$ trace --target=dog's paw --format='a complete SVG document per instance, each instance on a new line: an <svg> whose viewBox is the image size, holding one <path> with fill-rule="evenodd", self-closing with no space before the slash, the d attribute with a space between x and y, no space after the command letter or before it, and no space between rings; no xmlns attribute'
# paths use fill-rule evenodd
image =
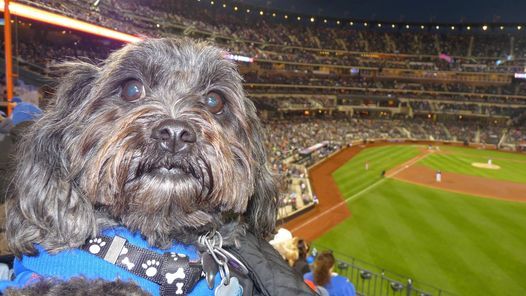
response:
<svg viewBox="0 0 526 296"><path fill-rule="evenodd" d="M147 260L147 262L142 264L142 268L146 270L145 272L148 277L152 277L156 275L158 270L157 267L159 266L159 262L155 260Z"/></svg>
<svg viewBox="0 0 526 296"><path fill-rule="evenodd" d="M90 239L89 242L91 244L89 248L89 252L93 254L98 254L101 250L102 247L106 245L106 242L104 241L100 238L92 238L94 239Z"/></svg>

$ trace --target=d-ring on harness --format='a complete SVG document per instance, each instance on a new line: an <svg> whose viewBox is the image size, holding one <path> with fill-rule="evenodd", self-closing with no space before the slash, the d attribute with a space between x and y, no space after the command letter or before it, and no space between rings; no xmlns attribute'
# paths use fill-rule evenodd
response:
<svg viewBox="0 0 526 296"><path fill-rule="evenodd" d="M222 279L221 284L216 288L215 293L216 296L223 296L227 295L240 296L243 294L243 289L236 277L231 277L229 265L243 275L247 275L249 271L245 265L242 262L229 252L222 248L223 243L223 239L220 233L216 231L214 234L208 233L199 237L198 242L201 246L206 248L207 250L202 256L202 264L206 279L210 288L213 287L214 278L218 268Z"/></svg>

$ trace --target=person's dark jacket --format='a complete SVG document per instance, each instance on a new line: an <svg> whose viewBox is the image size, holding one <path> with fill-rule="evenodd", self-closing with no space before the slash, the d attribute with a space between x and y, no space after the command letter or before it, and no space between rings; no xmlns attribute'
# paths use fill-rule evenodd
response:
<svg viewBox="0 0 526 296"><path fill-rule="evenodd" d="M309 265L305 259L299 259L294 263L293 268L293 269L301 275L303 276L305 274L311 271Z"/></svg>
<svg viewBox="0 0 526 296"><path fill-rule="evenodd" d="M252 233L246 233L248 234L240 239L240 248L231 248L227 249L232 253L246 265L249 270L249 275L245 276L237 275L244 290L242 296L251 295L263 295L267 296L282 295L292 295L296 296L313 295L318 295L309 288L300 275L294 271L274 248L265 240L256 238Z"/></svg>

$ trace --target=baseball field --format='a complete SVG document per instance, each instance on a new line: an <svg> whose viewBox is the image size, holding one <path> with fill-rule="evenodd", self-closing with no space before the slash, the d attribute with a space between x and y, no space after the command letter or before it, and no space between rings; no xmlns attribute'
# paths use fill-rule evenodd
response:
<svg viewBox="0 0 526 296"><path fill-rule="evenodd" d="M388 145L360 149L353 155L336 157L336 162L324 175L332 177L335 186L330 194L323 191L331 186L318 184L312 171L313 188L320 198L320 207L317 212L291 226L293 233L308 236L316 225L332 223L311 237L316 245L331 249L342 257L351 256L382 267L392 272L410 277L417 282L425 282L459 295L526 295L526 176L526 155L459 147L442 146L429 149L424 145ZM340 202L330 201L331 205L323 204L325 194L338 198ZM435 178L437 169L442 173L442 182L437 182Z"/></svg>

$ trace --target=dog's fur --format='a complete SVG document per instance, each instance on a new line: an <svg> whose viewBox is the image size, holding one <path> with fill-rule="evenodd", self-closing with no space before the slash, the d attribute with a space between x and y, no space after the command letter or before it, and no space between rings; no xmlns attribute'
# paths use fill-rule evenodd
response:
<svg viewBox="0 0 526 296"><path fill-rule="evenodd" d="M66 282L55 279L47 279L39 281L32 285L20 289L8 288L5 294L7 296L62 296L66 295L73 296L91 296L95 295L114 296L149 296L150 294L141 289L142 288L132 282L126 282L118 280L111 282L100 280L88 280L80 277L78 278L73 278Z"/></svg>
<svg viewBox="0 0 526 296"><path fill-rule="evenodd" d="M224 51L204 43L196 43L188 39L157 39L129 45L113 53L104 63L97 65L76 61L59 66L62 76L55 95L55 101L35 124L21 145L12 195L7 211L7 236L10 248L16 256L36 254L35 243L52 253L78 247L105 227L121 225L132 231L139 231L153 247L169 247L173 240L193 245L199 235L216 230L222 234L227 245L235 243L236 237L248 229L261 238L274 232L277 209L277 188L273 177L267 167L262 131L253 103L245 97L240 76L234 64L224 58ZM173 153L163 150L151 131L165 120L176 120L183 122L196 132L196 140L185 152ZM135 102L124 101L121 95L123 84L134 78L144 84L147 96ZM205 95L212 90L222 94L225 100L224 111L219 114L210 113L203 103ZM177 174L161 174L158 169L177 168Z"/></svg>

